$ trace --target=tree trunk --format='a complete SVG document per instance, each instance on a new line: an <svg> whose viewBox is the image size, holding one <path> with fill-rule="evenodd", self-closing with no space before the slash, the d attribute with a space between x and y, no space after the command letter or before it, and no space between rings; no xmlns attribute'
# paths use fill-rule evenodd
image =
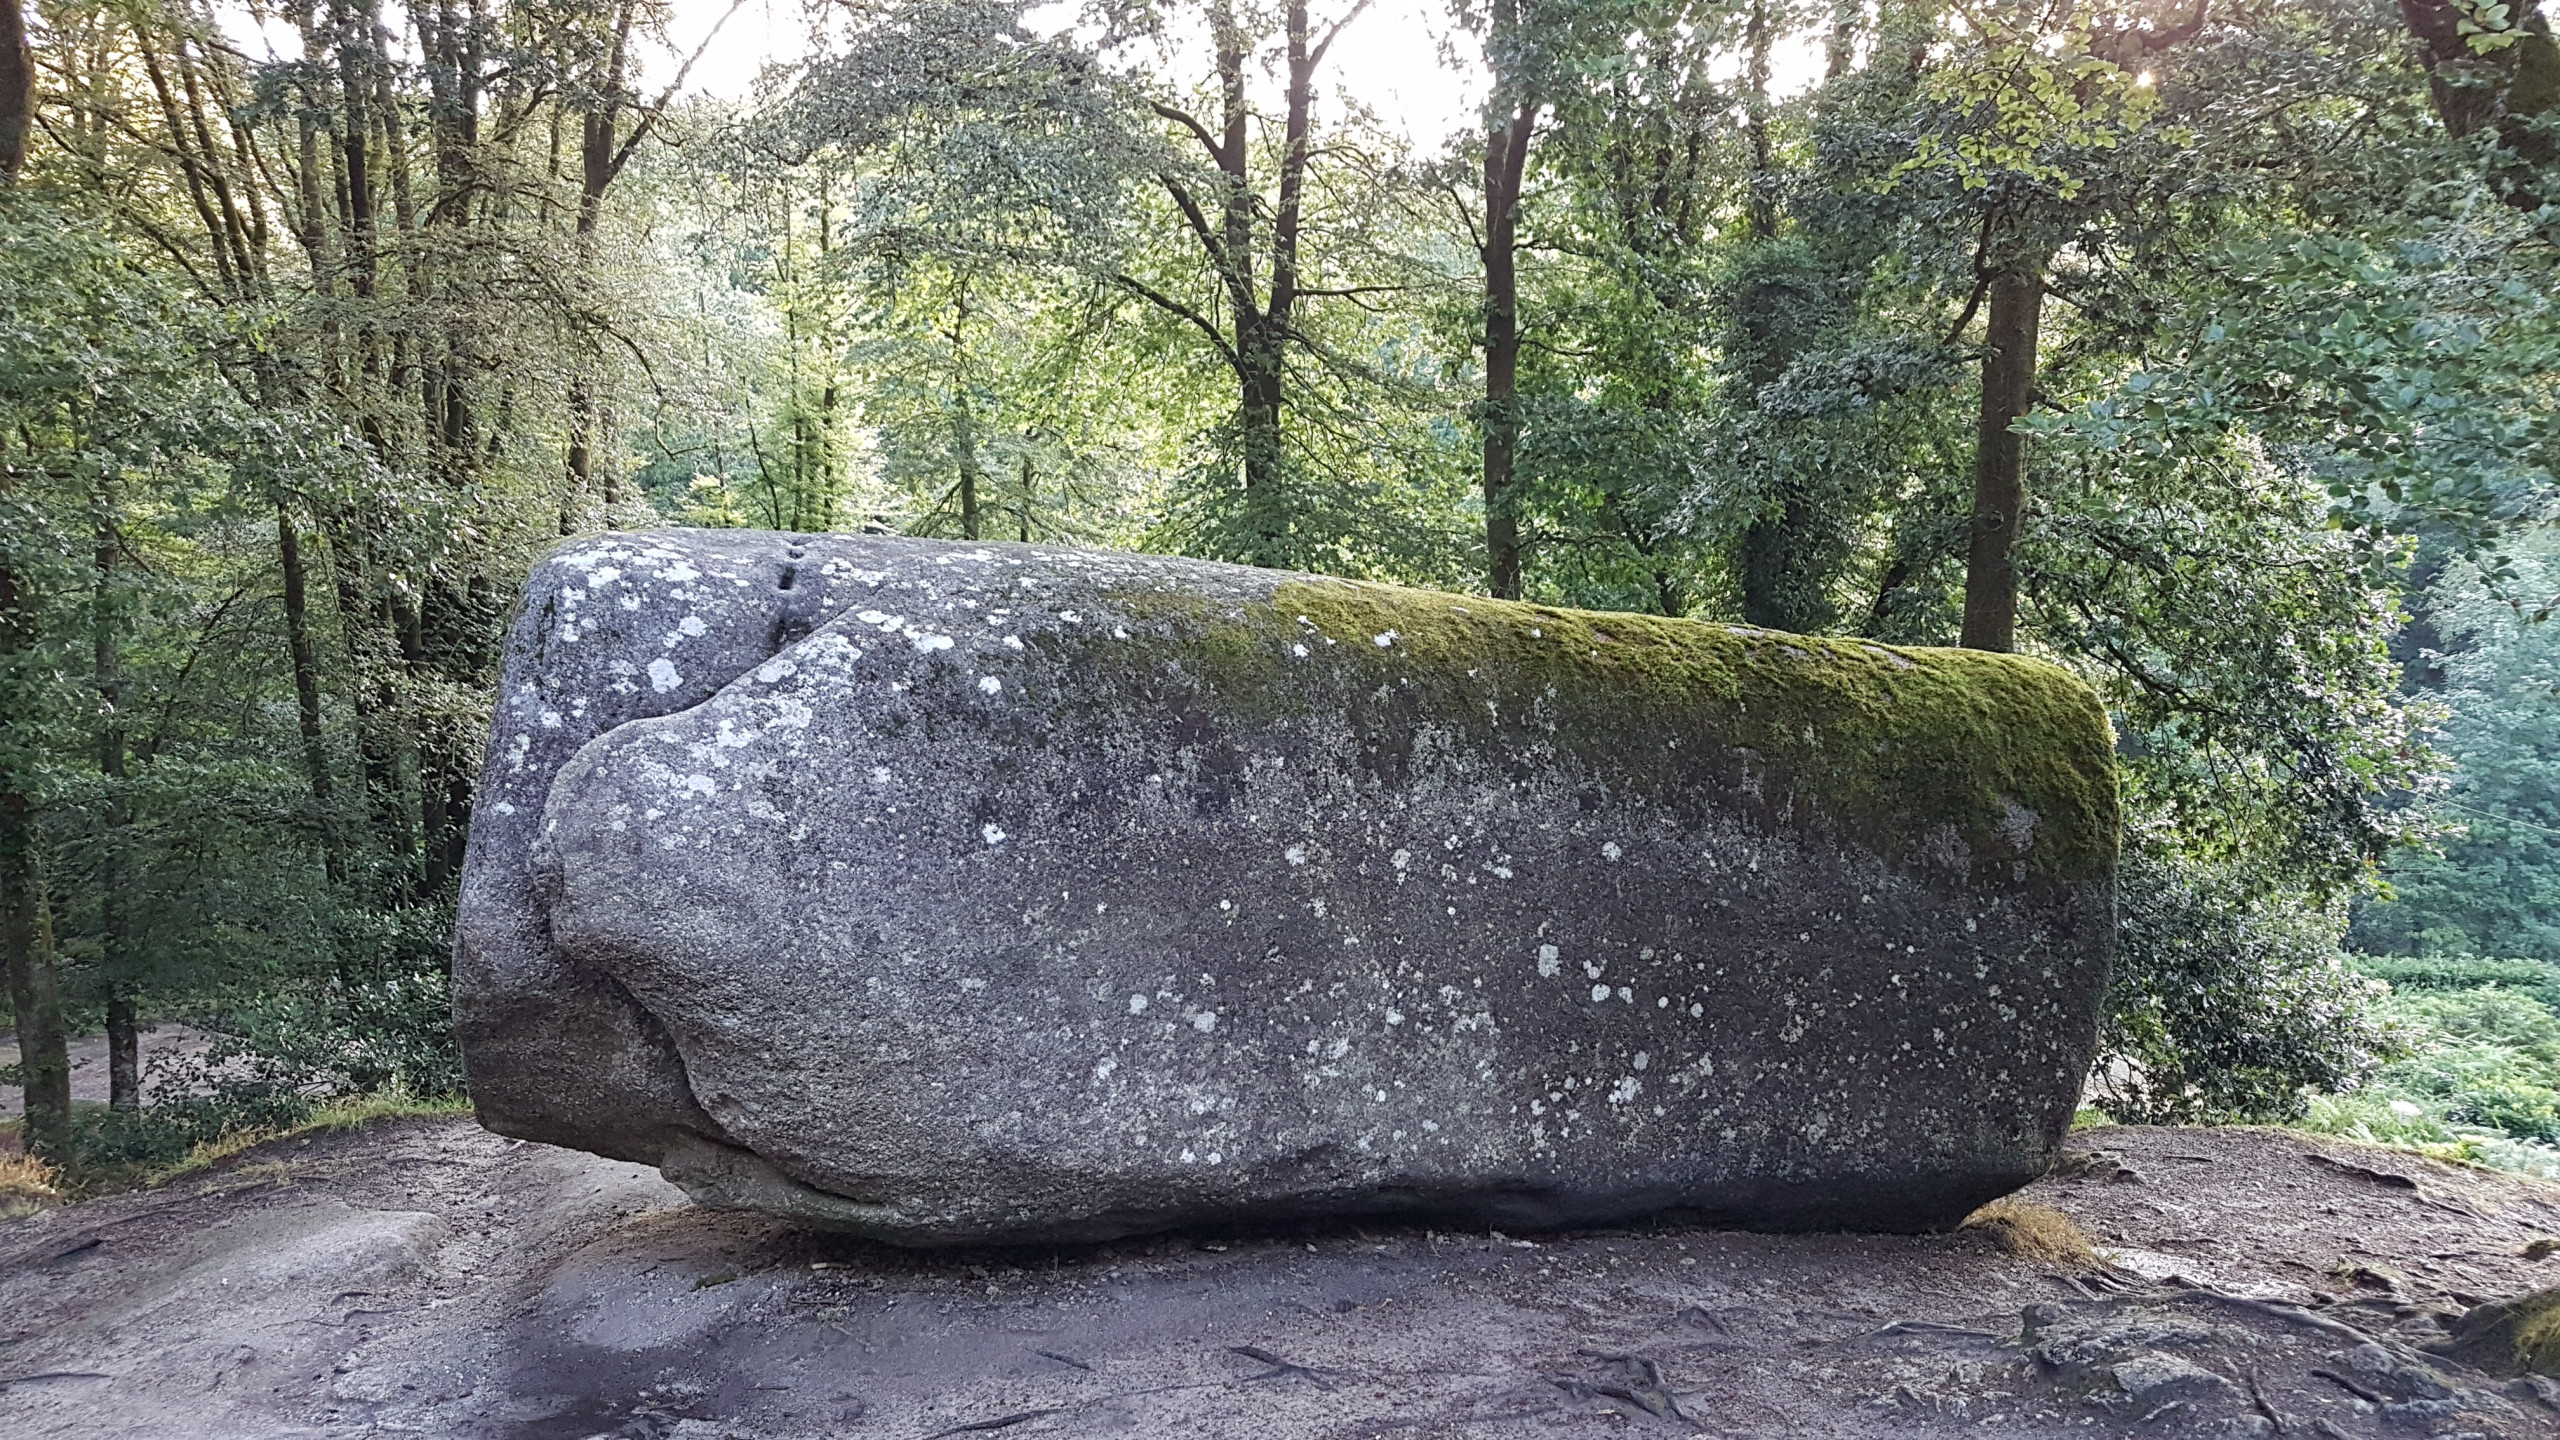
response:
<svg viewBox="0 0 2560 1440"><path fill-rule="evenodd" d="M54 1160L68 1155L70 1112L68 1044L53 942L49 893L42 872L31 803L18 762L33 748L30 736L6 734L34 717L0 713L0 783L0 962L5 962L15 1016L23 1083L26 1149ZM30 591L22 575L0 563L0 664L12 670L25 662L36 631Z"/></svg>
<svg viewBox="0 0 2560 1440"><path fill-rule="evenodd" d="M53 939L49 896L34 835L32 806L23 791L0 789L0 955L6 958L24 1084L24 1147L31 1153L57 1161L67 1158L70 1148L70 1091L68 1046ZM8 577L0 574L0 600L4 600Z"/></svg>
<svg viewBox="0 0 2560 1440"><path fill-rule="evenodd" d="M1242 557L1248 564L1287 567L1294 560L1287 547L1289 499L1284 493L1285 459L1281 414L1285 398L1282 349L1286 342L1280 327L1264 316L1248 314L1237 316L1238 355L1236 432L1239 449L1252 551Z"/></svg>
<svg viewBox="0 0 2560 1440"><path fill-rule="evenodd" d="M592 461L590 439L594 424L594 406L587 379L581 374L572 378L567 391L568 439L566 450L567 492L560 507L559 530L564 537L576 533L592 481Z"/></svg>
<svg viewBox="0 0 2560 1440"><path fill-rule="evenodd" d="M1815 529L1816 514L1800 481L1784 474L1773 477L1778 494L1774 513L1763 513L1747 525L1741 538L1741 612L1746 623L1794 633L1817 633L1830 629L1838 617L1828 595L1828 570ZM1752 160L1746 211L1748 233L1755 246L1773 241L1778 231L1777 180L1768 121L1771 56L1777 27L1765 0L1755 0L1748 14L1745 48L1745 119ZM1740 372L1755 405L1762 389L1780 379L1791 366L1802 340L1785 313L1793 300L1786 285L1766 274L1753 278L1737 298L1738 322L1747 343Z"/></svg>
<svg viewBox="0 0 2560 1440"><path fill-rule="evenodd" d="M1746 25L1746 73L1745 126L1753 158L1747 209L1752 235L1764 239L1774 236L1777 223L1775 176L1768 119L1770 107L1768 96L1772 49L1778 27L1770 14L1768 0L1753 0Z"/></svg>
<svg viewBox="0 0 2560 1440"><path fill-rule="evenodd" d="M1991 280L1977 441L1975 504L1971 524L1961 642L1965 648L2005 652L2013 649L2017 602L2013 549L2025 498L2024 438L2013 431L2014 423L2027 414L2032 401L2043 284L2041 258L2013 261Z"/></svg>
<svg viewBox="0 0 2560 1440"><path fill-rule="evenodd" d="M2560 187L2551 167L2560 162L2560 51L2547 20L2531 0L2516 5L2508 27L2515 39L2495 50L2474 51L2463 25L2476 22L2477 8L2460 0L2398 0L2406 31L2419 43L2434 107L2450 134L2461 138L2491 129L2508 155L2493 162L2490 180L2509 204L2535 210Z"/></svg>
<svg viewBox="0 0 2560 1440"><path fill-rule="evenodd" d="M120 619L115 577L120 543L112 490L100 487L94 552L93 631L93 672L98 720L97 762L105 793L102 842L95 871L99 905L100 971L105 983L111 1109L137 1112L140 1106L137 1024L124 901L123 852L129 820L127 794L129 742L121 712Z"/></svg>
<svg viewBox="0 0 2560 1440"><path fill-rule="evenodd" d="M319 827L326 875L333 886L344 881L343 866L336 832L332 783L323 736L321 702L316 657L308 626L308 577L299 537L287 509L278 505L278 533L284 590L284 613L289 658L296 689L298 726L307 778Z"/></svg>
<svg viewBox="0 0 2560 1440"><path fill-rule="evenodd" d="M385 890L388 898L402 898L407 890L406 868L414 857L416 841L400 791L394 741L390 728L398 700L393 658L380 653L378 623L380 607L369 603L360 561L350 554L349 526L333 534L328 551L336 593L340 628L349 663L358 757L367 812L391 862Z"/></svg>
<svg viewBox="0 0 2560 1440"><path fill-rule="evenodd" d="M26 769L37 748L34 717L22 704L33 687L22 683L38 633L33 590L26 577L0 557L0 695L10 702L0 706L0 967L7 971L19 1047L26 1151L51 1159L67 1158L70 1146L69 1059L51 922L50 897L42 872ZM9 467L0 466L0 497L6 496Z"/></svg>
<svg viewBox="0 0 2560 1440"><path fill-rule="evenodd" d="M34 111L34 66L27 34L22 0L0 0L0 185L14 185L21 172L31 136Z"/></svg>
<svg viewBox="0 0 2560 1440"><path fill-rule="evenodd" d="M1536 106L1524 99L1506 125L1488 129L1485 157L1485 221L1483 251L1486 388L1484 407L1482 490L1486 517L1488 584L1494 597L1517 600L1522 595L1523 563L1517 514L1516 473L1519 429L1517 374L1520 349L1517 273L1517 217L1527 154L1533 135Z"/></svg>
<svg viewBox="0 0 2560 1440"><path fill-rule="evenodd" d="M1838 619L1828 595L1822 556L1812 553L1822 540L1815 530L1815 512L1794 480L1781 476L1778 514L1749 522L1742 536L1741 612L1746 624L1801 634L1822 633Z"/></svg>
<svg viewBox="0 0 2560 1440"><path fill-rule="evenodd" d="M622 0L614 6L614 28L596 103L582 110L580 121L580 190L574 221L575 281L582 299L593 262L602 203L628 152L618 146L617 124L624 105L624 76L628 37L635 17L632 0ZM580 350L572 361L581 367L573 374L568 392L569 430L566 464L569 495L563 502L560 525L563 536L574 533L593 484L593 456L598 428L597 406L587 368L591 358ZM619 498L610 493L612 479L608 475L607 510Z"/></svg>

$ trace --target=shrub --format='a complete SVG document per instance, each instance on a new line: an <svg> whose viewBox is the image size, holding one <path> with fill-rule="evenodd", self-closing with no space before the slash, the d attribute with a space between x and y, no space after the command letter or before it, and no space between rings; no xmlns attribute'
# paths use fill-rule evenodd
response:
<svg viewBox="0 0 2560 1440"><path fill-rule="evenodd" d="M2386 987L2350 969L2339 945L2345 929L2342 907L2317 905L2229 863L2201 860L2136 845L2127 849L2119 875L2119 943L2101 1041L2096 1103L2118 1121L2159 1124L2292 1119L2302 1115L2312 1092L2349 1092L2402 1047L2371 1008Z"/></svg>

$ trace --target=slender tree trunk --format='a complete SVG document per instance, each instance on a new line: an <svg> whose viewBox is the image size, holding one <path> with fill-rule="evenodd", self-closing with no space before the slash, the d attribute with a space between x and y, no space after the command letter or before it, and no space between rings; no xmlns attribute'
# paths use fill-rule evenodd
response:
<svg viewBox="0 0 2560 1440"><path fill-rule="evenodd" d="M395 898L406 893L408 865L415 855L415 840L401 795L390 721L398 701L393 658L382 654L377 639L380 607L368 604L365 581L345 539L334 535L329 550L341 633L349 661L358 755L368 814L392 863L393 875L385 889Z"/></svg>
<svg viewBox="0 0 2560 1440"><path fill-rule="evenodd" d="M954 407L954 437L958 471L957 484L963 537L973 541L980 538L980 492L983 473L979 458L976 419L971 399L966 328L970 313L966 276L962 277L957 291L951 326L946 333L951 346Z"/></svg>
<svg viewBox="0 0 2560 1440"><path fill-rule="evenodd" d="M1971 525L1961 639L1965 648L2005 652L2013 649L2017 602L2013 549L2025 498L2025 438L2013 432L2014 423L2027 414L2032 401L2043 285L2041 258L2014 261L1995 276L1990 287L1977 442L1975 501Z"/></svg>
<svg viewBox="0 0 2560 1440"><path fill-rule="evenodd" d="M1516 260L1518 209L1537 106L1523 99L1506 125L1489 129L1485 157L1485 221L1483 249L1486 388L1483 436L1482 489L1485 510L1489 588L1496 598L1519 599L1522 593L1523 559L1519 535L1516 471L1519 433L1517 382L1520 341Z"/></svg>
<svg viewBox="0 0 2560 1440"><path fill-rule="evenodd" d="M17 731L34 720L13 706L0 711L0 962L5 962L14 1010L23 1080L26 1149L54 1160L68 1156L70 1105L68 1046L53 939L49 890L44 880L23 763L34 747L32 736ZM0 680L16 693L36 635L34 598L24 576L0 562Z"/></svg>
<svg viewBox="0 0 2560 1440"><path fill-rule="evenodd" d="M34 65L26 28L23 0L0 0L0 185L14 185L21 172L31 136L34 113Z"/></svg>
<svg viewBox="0 0 2560 1440"><path fill-rule="evenodd" d="M25 1149L54 1161L68 1157L70 1146L70 1091L68 1045L53 938L50 901L35 840L32 807L27 796L14 788L0 792L0 954L5 954L14 1009L23 1083Z"/></svg>
<svg viewBox="0 0 2560 1440"><path fill-rule="evenodd" d="M560 534L564 536L576 533L580 513L591 490L593 466L590 440L594 425L594 403L587 378L582 372L571 379L567 392L567 406L569 421L566 461L567 492L561 505L559 525Z"/></svg>
<svg viewBox="0 0 2560 1440"><path fill-rule="evenodd" d="M120 621L116 576L120 540L112 490L100 487L94 552L93 635L93 674L98 718L97 761L105 792L103 839L95 872L100 914L100 970L105 983L111 1109L129 1112L140 1109L139 1036L124 901L123 852L129 820L127 793L129 742L121 712Z"/></svg>
<svg viewBox="0 0 2560 1440"><path fill-rule="evenodd" d="M958 472L957 483L963 537L973 541L981 538L981 491L983 472L979 457L974 414L966 390L959 394L954 430Z"/></svg>
<svg viewBox="0 0 2560 1440"><path fill-rule="evenodd" d="M333 886L344 881L344 869L336 829L332 781L324 743L318 668L308 622L308 576L299 536L286 507L278 505L278 536L284 588L284 611L288 652L296 690L298 724L307 779L320 832L326 875Z"/></svg>
<svg viewBox="0 0 2560 1440"><path fill-rule="evenodd" d="M601 103L592 104L580 114L580 189L574 224L574 262L578 269L575 294L584 301L604 196L618 174L624 150L618 146L617 123L624 104L623 88L628 36L635 17L632 0L622 0L614 6L614 30L599 91ZM592 485L598 409L585 354L579 353L568 393L569 439L566 463L570 495L562 510L562 535L574 533L573 505L583 507ZM618 498L610 493L612 479L608 476L607 508Z"/></svg>
<svg viewBox="0 0 2560 1440"><path fill-rule="evenodd" d="M13 1007L23 1085L23 1143L28 1152L51 1159L67 1158L70 1146L69 1053L52 938L49 894L43 880L22 759L34 750L34 736L19 732L34 721L14 704L0 710L0 968L5 968ZM0 0L0 186L14 187L22 171L34 116L34 71L21 0ZM0 681L0 694L19 692L19 671L35 638L34 599L26 578L0 559Z"/></svg>

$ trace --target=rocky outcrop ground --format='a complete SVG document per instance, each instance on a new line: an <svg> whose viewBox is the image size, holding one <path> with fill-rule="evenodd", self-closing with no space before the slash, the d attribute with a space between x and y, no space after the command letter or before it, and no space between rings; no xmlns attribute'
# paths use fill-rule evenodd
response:
<svg viewBox="0 0 2560 1440"><path fill-rule="evenodd" d="M1087 1247L909 1253L690 1208L651 1171L485 1133L453 1119L266 1146L186 1182L0 1225L0 1436L887 1437L1066 1436L2027 1435L2533 1436L2560 1433L2560 1386L2483 1375L2420 1350L2469 1306L2560 1280L2560 1261L2526 1257L2560 1228L2560 1188L2265 1130L2102 1130L2075 1136L2066 1169L2021 1197L2066 1213L2115 1263L2095 1269L2008 1254L1979 1230L1945 1236L1769 1235L1667 1228L1518 1236L1411 1228L1185 1236Z"/></svg>

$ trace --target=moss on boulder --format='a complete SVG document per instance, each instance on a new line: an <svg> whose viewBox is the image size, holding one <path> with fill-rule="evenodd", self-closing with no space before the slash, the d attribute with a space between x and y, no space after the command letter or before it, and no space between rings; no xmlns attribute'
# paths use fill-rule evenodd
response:
<svg viewBox="0 0 2560 1440"><path fill-rule="evenodd" d="M1440 727L1472 745L1547 751L1617 788L1676 806L1747 785L1769 822L1813 828L1908 865L1944 864L1950 855L1998 857L1978 881L2081 886L2113 874L2119 804L2110 728L2097 693L2066 669L2022 656L1803 636L1708 621L1565 609L1350 581L1304 578L1279 584L1268 602L1218 605L1180 589L1124 590L1113 596L1166 642L1145 663L1177 665L1223 705L1263 715L1341 705L1371 751L1406 747L1416 726ZM1311 685L1295 647L1336 646L1323 684Z"/></svg>

